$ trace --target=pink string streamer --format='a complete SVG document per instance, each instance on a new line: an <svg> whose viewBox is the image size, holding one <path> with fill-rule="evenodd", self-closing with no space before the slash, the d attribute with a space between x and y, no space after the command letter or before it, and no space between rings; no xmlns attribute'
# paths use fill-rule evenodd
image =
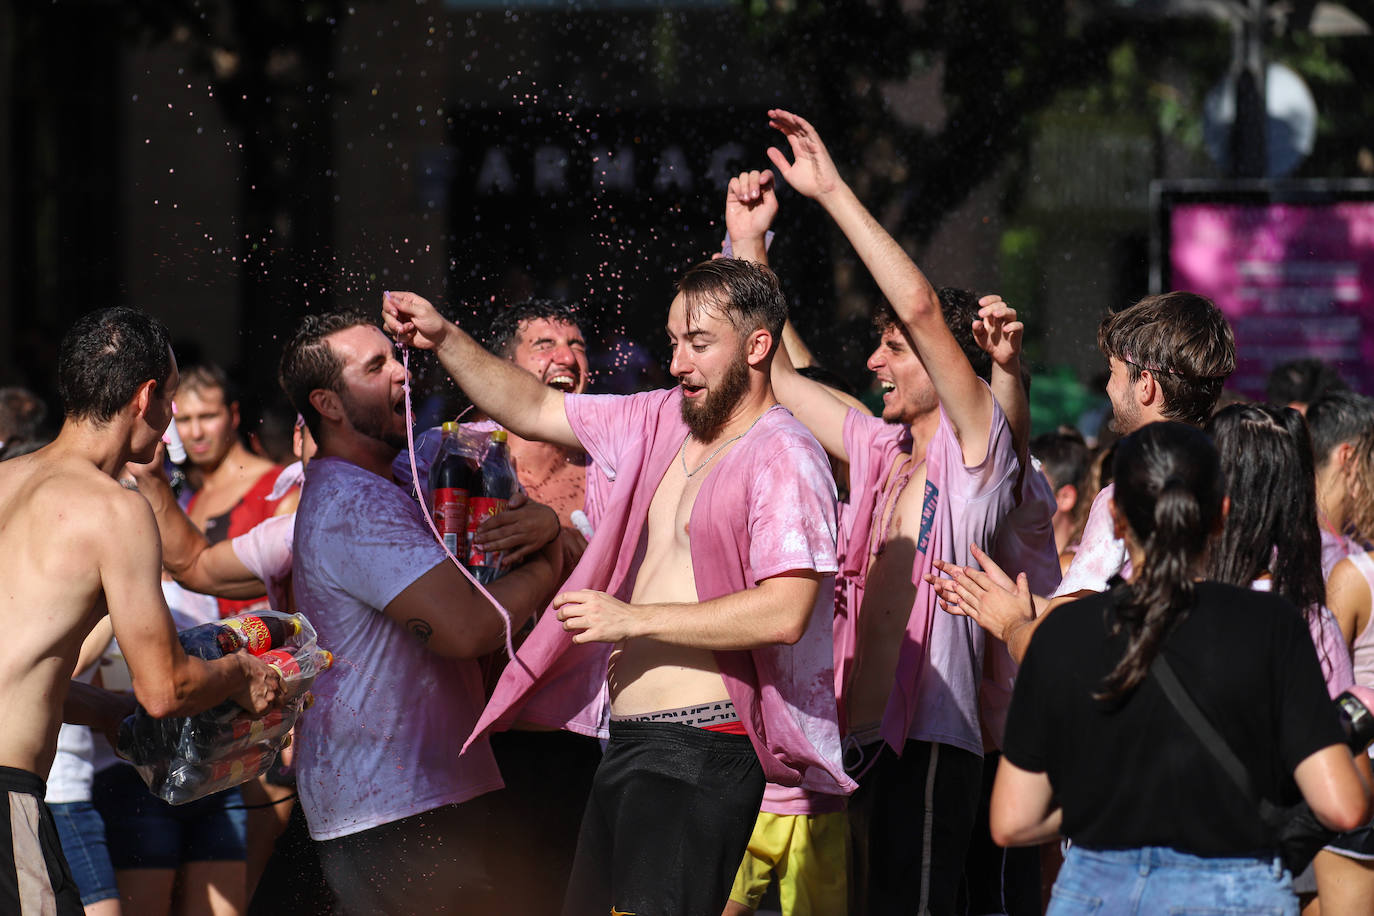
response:
<svg viewBox="0 0 1374 916"><path fill-rule="evenodd" d="M439 544L449 559L475 587L480 594L494 607L502 618L504 641L508 659L514 661L516 657L513 641L511 616L507 609L470 573L462 563L447 547L434 522L420 484L415 454L414 433L414 418L411 399L410 376L408 367L409 349L406 345L398 343L401 352L405 374L403 383L406 417L408 453L414 491L425 519Z"/></svg>

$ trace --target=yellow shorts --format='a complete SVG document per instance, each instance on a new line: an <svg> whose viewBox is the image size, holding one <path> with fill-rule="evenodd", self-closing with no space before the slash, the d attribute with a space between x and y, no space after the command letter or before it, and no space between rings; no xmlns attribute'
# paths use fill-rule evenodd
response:
<svg viewBox="0 0 1374 916"><path fill-rule="evenodd" d="M757 908L773 876L777 878L782 912L787 916L845 916L847 911L848 839L847 815L843 812L812 815L782 815L760 812L730 894L730 900L752 909Z"/></svg>

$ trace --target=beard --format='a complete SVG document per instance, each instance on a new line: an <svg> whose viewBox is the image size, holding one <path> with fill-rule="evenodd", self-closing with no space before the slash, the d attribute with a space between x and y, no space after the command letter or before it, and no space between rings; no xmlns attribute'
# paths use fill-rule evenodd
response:
<svg viewBox="0 0 1374 916"><path fill-rule="evenodd" d="M684 398L681 404L682 419L695 439L702 442L709 442L714 439L748 391L749 383L749 368L747 360L742 353L727 368L718 385L709 390L699 404Z"/></svg>
<svg viewBox="0 0 1374 916"><path fill-rule="evenodd" d="M1141 411L1138 405L1133 402L1124 402L1119 406L1113 403L1113 415L1108 425L1110 430L1121 435L1128 435L1138 429L1141 425Z"/></svg>
<svg viewBox="0 0 1374 916"><path fill-rule="evenodd" d="M365 436L382 442L398 451L407 447L407 440L404 432L398 432L392 426L395 416L394 411L387 407L376 405L366 407L356 403L346 394L342 394L341 400L347 419L356 431Z"/></svg>

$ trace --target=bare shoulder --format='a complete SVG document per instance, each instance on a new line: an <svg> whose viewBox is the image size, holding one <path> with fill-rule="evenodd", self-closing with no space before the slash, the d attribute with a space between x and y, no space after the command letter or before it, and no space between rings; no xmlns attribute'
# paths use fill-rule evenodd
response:
<svg viewBox="0 0 1374 916"><path fill-rule="evenodd" d="M1353 603L1362 598L1367 605L1371 599L1371 588L1365 577L1353 560L1347 557L1340 560L1333 568L1327 580L1328 603Z"/></svg>
<svg viewBox="0 0 1374 916"><path fill-rule="evenodd" d="M104 542L124 537L153 522L151 508L141 494L124 486L88 462L62 458L31 475L23 499L27 513L51 525L53 532L80 539L94 539Z"/></svg>

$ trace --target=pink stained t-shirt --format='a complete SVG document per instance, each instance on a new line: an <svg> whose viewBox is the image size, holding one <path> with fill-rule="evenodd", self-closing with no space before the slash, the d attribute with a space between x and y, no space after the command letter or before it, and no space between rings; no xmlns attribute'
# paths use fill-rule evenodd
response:
<svg viewBox="0 0 1374 916"><path fill-rule="evenodd" d="M1093 501L1078 549L1058 588L1054 591L1052 598L1084 590L1103 592L1109 590L1109 581L1116 575L1129 579L1132 572L1125 541L1116 537L1110 506L1114 491L1114 483L1101 489Z"/></svg>
<svg viewBox="0 0 1374 916"><path fill-rule="evenodd" d="M293 583L298 606L316 628L319 644L335 654L335 665L314 682L315 703L297 723L298 789L312 838L322 840L341 837L450 804L460 803L503 786L489 743L484 739L463 750L463 740L476 722L484 701L481 677L476 661L444 658L425 649L403 625L386 617L383 609L408 586L447 559L422 518L415 499L395 483L338 458L320 458L309 465L296 519ZM463 614L455 597L455 606L434 611Z"/></svg>
<svg viewBox="0 0 1374 916"><path fill-rule="evenodd" d="M1059 585L1061 574L1052 521L1056 506L1053 488L1034 457L1022 477L1020 500L999 526L990 556L1010 577L1025 572L1032 594L1047 595ZM985 749L1000 749L1018 666L1012 659L1004 643L993 635L985 635L983 678L980 695L980 717Z"/></svg>
<svg viewBox="0 0 1374 916"><path fill-rule="evenodd" d="M295 513L266 519L244 534L232 539L231 548L243 565L264 582L272 609L285 611L289 606L289 586L293 555Z"/></svg>
<svg viewBox="0 0 1374 916"><path fill-rule="evenodd" d="M986 457L977 467L965 467L961 445L942 406L939 424L926 449L926 479L922 519L911 579L917 590L897 664L895 680L881 724L881 737L900 754L907 740L945 743L981 755L983 747L978 708L984 643L983 632L971 619L939 611L934 590L923 578L936 557L960 565L977 565L968 547L971 542L990 550L998 527L1014 505L1014 487L1018 466L1005 416L994 400ZM835 630L838 686L842 694L854 659L860 609L871 556L884 548L883 521L874 517L890 506L910 480L911 474L889 475L892 465L913 449L909 428L851 410L844 423L844 443L850 469L851 505L841 546L841 598L837 599Z"/></svg>
<svg viewBox="0 0 1374 916"><path fill-rule="evenodd" d="M825 575L810 624L797 644L715 654L722 676L769 781L843 795L855 787L842 768L834 693L831 633L835 532L835 494L828 463L818 443L785 409L775 406L709 471L696 498L689 523L692 564L699 600L706 601L753 587L766 578L796 570L812 570ZM589 587L628 601L633 591L637 550L657 486L688 434L680 413L681 392L673 389L626 396L567 395L564 404L572 429L591 459L588 487L606 486L608 497L586 552L564 586L564 592ZM604 736L605 680L612 644L573 644L554 614L545 614L506 668L471 740L520 722Z"/></svg>

